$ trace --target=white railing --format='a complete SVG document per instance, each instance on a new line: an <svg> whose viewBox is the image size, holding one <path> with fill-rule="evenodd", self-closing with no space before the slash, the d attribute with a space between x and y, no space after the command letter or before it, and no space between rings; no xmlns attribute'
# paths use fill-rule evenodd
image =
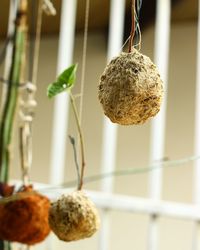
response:
<svg viewBox="0 0 200 250"><path fill-rule="evenodd" d="M121 51L123 43L124 24L125 12L125 0L110 0L110 11L109 34L108 43L107 60L109 61L115 56L117 56ZM104 117L103 126L103 132L102 139L103 137L102 146L102 165L101 169L102 173L114 171L116 166L116 158L117 140L117 136L118 128L116 124L111 123L107 117ZM104 209L102 213L102 219L100 235L99 244L99 250L109 250L109 241L111 229L110 226L110 220L109 211ZM102 180L101 190L107 193L112 193L113 189L113 177L108 179Z"/></svg>
<svg viewBox="0 0 200 250"><path fill-rule="evenodd" d="M157 65L164 83L164 100L161 111L158 114L152 121L151 137L150 148L150 162L160 161L164 158L165 140L166 109L167 103L167 97L168 75L168 64L169 48L170 26L171 14L170 16L171 8L171 0L157 0L155 32L154 60L156 65ZM160 168L150 173L149 188L150 198L156 202L160 200L162 195L162 168ZM159 236L158 214L153 214L151 217L149 227L149 239L147 242L147 249L152 250L158 250Z"/></svg>
<svg viewBox="0 0 200 250"><path fill-rule="evenodd" d="M54 184L58 184L64 181L64 176L65 158L67 135L66 133L68 126L69 97L67 93L62 93L60 96L55 98L53 123L52 142L51 164L50 177L50 183ZM76 14L77 0L62 0L62 6L60 30L59 43L58 56L58 60L57 73L60 73L71 64L72 64L73 58L74 39L75 33L75 26ZM62 110L62 112L59 111Z"/></svg>
<svg viewBox="0 0 200 250"><path fill-rule="evenodd" d="M196 95L195 120L195 150L195 155L196 155L200 154L200 15L198 18L198 28L197 49L197 65L196 70L197 68L196 85ZM194 168L194 195L194 203L198 205L200 205L200 161L198 160L199 161L195 161ZM193 248L191 249L195 250L199 250L200 248L200 227L199 220L196 220L194 227ZM199 0L198 13L200 13L200 2Z"/></svg>

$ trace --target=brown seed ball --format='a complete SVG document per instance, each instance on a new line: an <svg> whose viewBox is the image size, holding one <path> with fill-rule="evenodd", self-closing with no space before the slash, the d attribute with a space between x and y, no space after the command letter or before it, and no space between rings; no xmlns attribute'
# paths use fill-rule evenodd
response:
<svg viewBox="0 0 200 250"><path fill-rule="evenodd" d="M60 240L67 241L74 241L90 237L98 230L100 222L98 213L92 201L88 199L86 195L81 191L76 191L71 194L61 196L61 198L52 204L49 214L49 223L51 228Z"/></svg>
<svg viewBox="0 0 200 250"><path fill-rule="evenodd" d="M105 69L101 77L99 87L99 100L103 107L105 115L109 117L112 122L123 125L142 124L150 118L154 116L159 112L163 96L163 84L156 66L153 63L147 56L143 55L134 48L131 53L126 53L122 52L119 56L112 59Z"/></svg>
<svg viewBox="0 0 200 250"><path fill-rule="evenodd" d="M18 192L16 198L18 199L7 203L0 204L0 239L4 240L17 242L29 245L32 245L40 242L44 240L49 233L50 229L48 222L48 213L50 205L48 198L36 192L31 193L29 194L24 192L31 192L33 191L32 187L25 187L22 191Z"/></svg>

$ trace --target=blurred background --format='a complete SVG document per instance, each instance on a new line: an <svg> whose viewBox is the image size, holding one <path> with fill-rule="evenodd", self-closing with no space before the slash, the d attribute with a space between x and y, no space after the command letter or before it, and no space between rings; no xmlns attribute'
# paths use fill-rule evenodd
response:
<svg viewBox="0 0 200 250"><path fill-rule="evenodd" d="M170 160L188 157L194 154L194 127L196 72L197 28L198 4L197 0L173 0L172 5L169 64L169 82L167 102L167 112L165 157ZM86 151L86 161L87 165L86 176L97 174L101 172L103 112L98 100L98 83L106 64L110 0L92 0L90 4L89 31L86 70L86 81L84 94L83 115L83 129L85 137ZM53 111L54 102L46 97L46 87L56 78L58 43L60 20L61 0L52 0L58 13L55 17L43 15L42 36L39 63L37 100L38 104L34 121L33 134L33 166L31 172L32 181L44 183L49 183L49 172L51 148ZM147 166L149 162L150 143L150 129L151 123L149 120L145 125L128 127L120 126L118 130L118 136L116 169L124 169L132 167L138 168ZM149 217L144 215L132 214L110 211L111 221L110 243L109 250L120 250L124 248L142 250L146 249L146 241L148 230ZM164 200L191 203L193 199L192 193L193 189L193 163L189 163L179 167L164 169L162 197ZM191 249L193 223L189 221L181 221L173 219L161 218L159 222L160 226L159 250L177 249L186 250ZM153 59L154 52L155 22L155 1L149 0L143 0L141 15L142 45L141 52ZM114 193L144 197L148 197L148 173L114 178ZM74 48L74 62L79 62L78 76L73 93L76 94L80 93L80 78L83 43L83 36L85 5L85 1L79 0L76 21L76 32ZM76 136L77 134L73 116L70 111L69 131L65 131L67 143L66 156L65 181L75 180L76 176L72 148L68 140L68 134ZM55 239L51 248L76 250L97 249L98 241L98 233L95 237L83 241L71 243L63 243ZM9 0L1 0L0 15L0 38L2 47L6 38L9 4ZM11 174L12 179L21 179L18 151L18 140L16 135L14 141ZM124 40L129 36L131 19L130 1L126 1L125 29ZM85 189L94 190L100 190L100 182L96 182L85 185ZM0 65L0 72L3 76L3 65ZM44 249L43 243L35 248ZM32 9L30 2L30 14Z"/></svg>

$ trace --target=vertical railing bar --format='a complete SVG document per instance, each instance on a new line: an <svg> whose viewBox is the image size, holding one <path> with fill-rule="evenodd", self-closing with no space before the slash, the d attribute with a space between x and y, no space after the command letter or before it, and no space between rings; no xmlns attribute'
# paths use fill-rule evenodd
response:
<svg viewBox="0 0 200 250"><path fill-rule="evenodd" d="M66 146L68 123L69 99L68 93L63 93L56 97L55 99L53 120L52 143L51 149L50 176L50 184L58 184L64 182L64 174L65 160ZM58 58L57 73L60 73L67 67L72 63L73 57L74 42L75 30L76 14L77 4L77 0L63 0L62 2L60 30L59 42L58 53Z"/></svg>
<svg viewBox="0 0 200 250"><path fill-rule="evenodd" d="M50 173L49 180L51 184L59 184L64 182L65 156L66 149L67 131L68 127L69 105L69 98L68 93L63 93L55 98L53 118L53 124L51 148L50 169ZM57 74L60 73L72 63L73 59L74 42L76 21L77 0L63 0L61 7L61 14L60 29L58 51ZM46 242L46 249L50 250L54 249L53 244L53 239L50 234Z"/></svg>
<svg viewBox="0 0 200 250"><path fill-rule="evenodd" d="M165 96L160 113L153 119L152 124L151 130L150 155L150 162L159 161L163 159L164 155L165 133L165 128L167 97L168 73L169 42L170 36L170 23L171 1L169 0L157 0L156 18L155 31L155 56L154 60L159 69L162 78L164 83ZM162 169L160 168L150 173L150 188L149 186L150 193L150 197L155 201L161 199L162 185ZM158 224L156 215L150 218L149 232L147 244L148 244L147 249L150 250L158 250Z"/></svg>
<svg viewBox="0 0 200 250"><path fill-rule="evenodd" d="M124 19L125 13L125 0L112 0L111 2L110 13L109 30L108 49L107 56L108 62L113 57L118 55L121 51L123 40ZM116 153L117 137L117 125L111 123L105 116L103 126L103 133L102 140L103 138L102 147L102 165L101 169L102 173L108 172L112 172L115 168ZM102 219L100 236L99 245L99 250L109 250L109 240L110 224L109 211L102 211ZM109 178L102 181L101 186L102 191L111 193L113 188L113 178Z"/></svg>
<svg viewBox="0 0 200 250"><path fill-rule="evenodd" d="M195 114L195 124L194 145L194 149L195 155L200 155L200 0L198 2L198 27L197 48L197 53L196 80L196 85ZM194 192L193 190L194 196L194 203L195 203L200 206L200 160L198 160L194 162ZM193 238L192 247L193 250L199 250L200 248L200 222L196 222L194 226Z"/></svg>

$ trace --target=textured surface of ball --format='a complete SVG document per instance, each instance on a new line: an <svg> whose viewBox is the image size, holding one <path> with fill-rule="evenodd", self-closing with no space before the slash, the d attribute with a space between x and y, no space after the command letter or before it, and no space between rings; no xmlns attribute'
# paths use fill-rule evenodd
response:
<svg viewBox="0 0 200 250"><path fill-rule="evenodd" d="M109 117L112 122L123 125L142 124L150 118L154 116L159 112L163 96L163 84L156 66L152 62L149 57L145 56L135 49L133 49L131 53L126 53L122 52L119 56L113 59L106 67L101 77L99 85L99 100L103 107L105 115Z"/></svg>
<svg viewBox="0 0 200 250"><path fill-rule="evenodd" d="M38 193L33 191L32 187L25 187L23 190L17 193L17 200L2 204L0 204L0 239L5 240L22 243L24 244L31 245L38 243L44 240L49 233L50 229L48 222L48 213L50 205L48 198ZM29 194L25 194L25 192L32 192Z"/></svg>
<svg viewBox="0 0 200 250"><path fill-rule="evenodd" d="M53 203L49 212L49 223L51 228L60 240L67 241L74 241L90 237L98 230L100 222L98 213L92 201L89 200L85 194L81 191L76 191L71 194L67 195L63 195L60 199Z"/></svg>

